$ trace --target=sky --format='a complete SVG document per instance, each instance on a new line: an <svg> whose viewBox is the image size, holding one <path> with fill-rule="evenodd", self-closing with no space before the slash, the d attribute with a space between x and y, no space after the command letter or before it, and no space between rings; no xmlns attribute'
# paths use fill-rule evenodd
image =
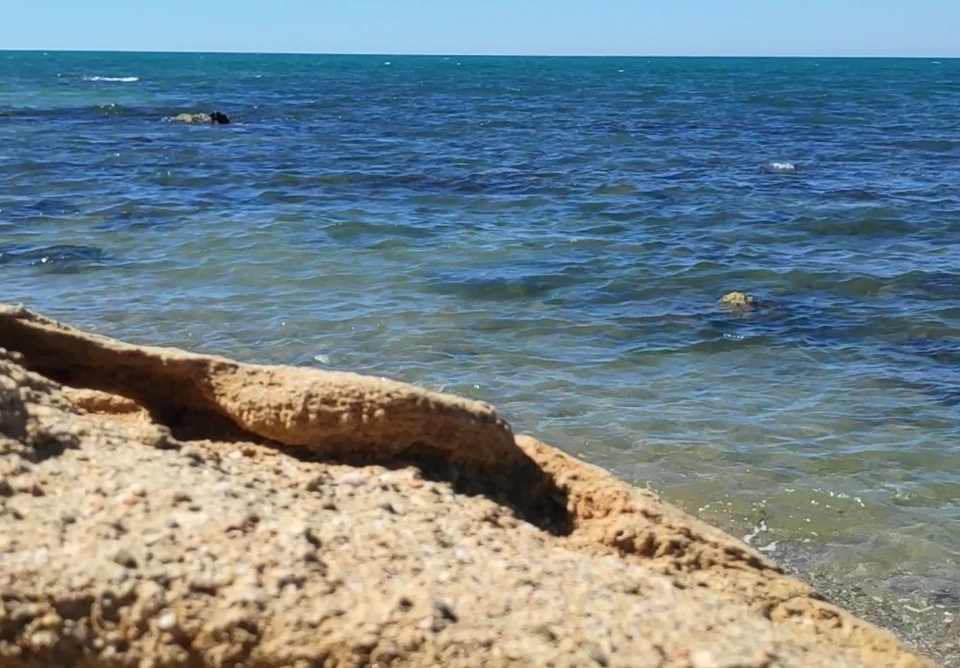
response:
<svg viewBox="0 0 960 668"><path fill-rule="evenodd" d="M960 57L960 0L271 0L0 0L0 49L275 52L309 53L446 54L897 56Z"/></svg>

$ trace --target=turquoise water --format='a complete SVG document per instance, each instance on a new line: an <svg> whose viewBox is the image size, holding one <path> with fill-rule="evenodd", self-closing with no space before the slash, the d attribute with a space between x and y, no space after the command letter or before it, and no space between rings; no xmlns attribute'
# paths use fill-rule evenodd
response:
<svg viewBox="0 0 960 668"><path fill-rule="evenodd" d="M786 558L789 543L818 549L835 574L957 604L960 558L960 61L452 58L0 53L0 297L116 337L272 362L348 369L384 375L493 402L516 426L646 487ZM763 297L770 308L736 314L718 306L718 297L735 288ZM163 120L176 114L217 108L235 118L230 126L192 126Z"/></svg>

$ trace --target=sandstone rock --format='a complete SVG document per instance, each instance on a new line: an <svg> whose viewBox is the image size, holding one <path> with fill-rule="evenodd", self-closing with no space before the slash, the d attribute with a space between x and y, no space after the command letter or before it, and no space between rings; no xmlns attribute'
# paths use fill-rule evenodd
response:
<svg viewBox="0 0 960 668"><path fill-rule="evenodd" d="M735 291L726 294L721 297L720 302L723 305L734 308L750 308L759 304L759 301L753 296L743 292Z"/></svg>
<svg viewBox="0 0 960 668"><path fill-rule="evenodd" d="M212 119L209 114L201 113L192 114L190 113L182 113L172 117L172 120L177 122L192 123L210 123Z"/></svg>
<svg viewBox="0 0 960 668"><path fill-rule="evenodd" d="M0 665L326 666L582 666L934 666L903 647L895 637L833 606L747 545L655 498L528 436L515 436L491 406L382 379L300 368L257 366L170 349L135 346L81 332L21 309L0 306L0 347L17 352L0 356Z"/></svg>
<svg viewBox="0 0 960 668"><path fill-rule="evenodd" d="M230 124L231 120L227 115L219 111L215 111L209 114L205 113L182 113L175 116L170 119L177 122L192 123Z"/></svg>

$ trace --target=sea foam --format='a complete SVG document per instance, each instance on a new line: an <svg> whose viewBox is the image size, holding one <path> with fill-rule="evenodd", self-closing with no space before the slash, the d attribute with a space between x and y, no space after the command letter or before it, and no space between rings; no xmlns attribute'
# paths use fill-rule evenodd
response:
<svg viewBox="0 0 960 668"><path fill-rule="evenodd" d="M768 165L768 169L775 172L794 172L798 169L795 164L788 162L770 162Z"/></svg>
<svg viewBox="0 0 960 668"><path fill-rule="evenodd" d="M140 78L131 76L129 77L120 77L98 76L84 76L81 78L85 81L98 82L118 82L127 83L138 82Z"/></svg>

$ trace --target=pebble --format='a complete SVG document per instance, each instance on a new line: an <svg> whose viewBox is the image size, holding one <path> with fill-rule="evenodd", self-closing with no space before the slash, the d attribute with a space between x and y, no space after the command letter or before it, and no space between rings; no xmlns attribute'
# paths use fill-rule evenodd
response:
<svg viewBox="0 0 960 668"><path fill-rule="evenodd" d="M132 569L137 568L137 560L127 549L120 549L115 554L113 558L114 562L126 568Z"/></svg>
<svg viewBox="0 0 960 668"><path fill-rule="evenodd" d="M39 621L38 624L41 628L49 629L58 627L62 622L61 618L55 613L46 613Z"/></svg>
<svg viewBox="0 0 960 668"><path fill-rule="evenodd" d="M314 492L321 491L327 481L328 477L326 474L322 474L312 477L308 482L306 486L307 491Z"/></svg>
<svg viewBox="0 0 960 668"><path fill-rule="evenodd" d="M711 652L704 650L699 650L692 653L689 658L693 668L718 668L719 664Z"/></svg>
<svg viewBox="0 0 960 668"><path fill-rule="evenodd" d="M159 616L157 623L158 627L162 630L169 630L175 627L177 623L177 619L176 614L171 611L166 611Z"/></svg>
<svg viewBox="0 0 960 668"><path fill-rule="evenodd" d="M583 645L584 652L597 664L601 666L608 666L608 658L597 643L590 642Z"/></svg>
<svg viewBox="0 0 960 668"><path fill-rule="evenodd" d="M42 630L31 635L30 640L34 648L38 649L51 647L55 645L58 639L57 634L49 630Z"/></svg>
<svg viewBox="0 0 960 668"><path fill-rule="evenodd" d="M366 477L359 472L350 472L340 477L339 482L340 484L347 485L354 487L359 487L365 485L367 481Z"/></svg>

